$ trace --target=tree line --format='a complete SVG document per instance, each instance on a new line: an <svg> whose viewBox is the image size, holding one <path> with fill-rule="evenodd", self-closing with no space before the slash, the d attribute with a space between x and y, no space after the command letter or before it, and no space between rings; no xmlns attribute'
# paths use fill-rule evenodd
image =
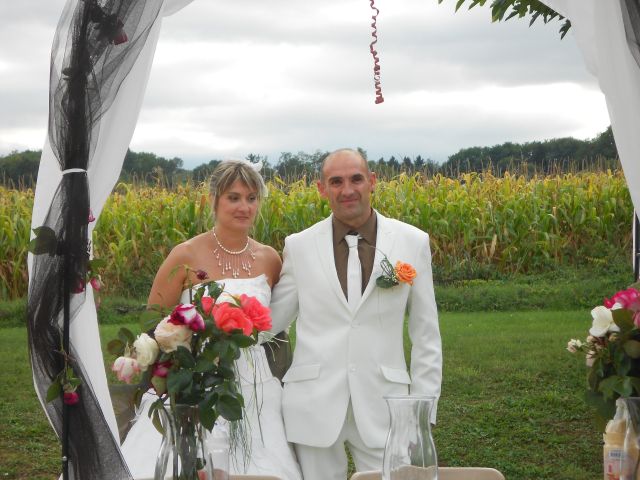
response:
<svg viewBox="0 0 640 480"><path fill-rule="evenodd" d="M357 148L367 160L372 171L382 178L391 178L402 173L412 174L419 173L429 176L439 174L455 178L462 173L490 171L500 176L509 171L527 175L563 173L582 171L594 171L619 168L618 157L611 126L591 140L580 140L570 137L549 140L520 143L509 142L489 147L474 147L461 149L440 164L428 157L391 156L387 158L370 159L363 148ZM126 182L154 184L161 183L170 187L187 181L206 182L214 168L220 163L222 159L213 159L190 170L184 168L183 159L176 157L168 159L149 152L135 152L128 149L119 181ZM322 163L328 152L318 150L314 153L298 152L283 152L273 165L266 156L252 153L245 158L250 161L263 163L262 173L268 181L278 177L287 182L316 178ZM5 156L0 156L0 184L18 188L31 188L35 187L41 151L26 150L21 152L14 151Z"/></svg>

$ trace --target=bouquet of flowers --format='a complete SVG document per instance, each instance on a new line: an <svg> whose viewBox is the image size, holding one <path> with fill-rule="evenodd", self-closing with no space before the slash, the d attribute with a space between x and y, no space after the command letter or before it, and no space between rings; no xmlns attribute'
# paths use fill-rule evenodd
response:
<svg viewBox="0 0 640 480"><path fill-rule="evenodd" d="M583 353L586 357L586 364L589 369L588 378L587 402L595 407L600 415L605 419L612 418L615 411L615 400L620 397L640 396L640 300L639 283L617 293L612 297L604 300L603 305L595 307L591 312L593 320L588 336L585 341L571 339L566 348L572 353Z"/></svg>
<svg viewBox="0 0 640 480"><path fill-rule="evenodd" d="M112 368L119 380L130 383L136 374L143 373L135 399L138 405L144 391L151 390L158 396L149 412L154 424L162 432L157 410L164 409L168 401L170 408L180 405L197 406L201 424L211 432L218 415L231 421L242 419L243 399L235 380L234 361L240 357L242 349L258 343L258 333L271 328L270 310L253 297L245 295L233 296L224 291L223 286L211 281L190 290L190 304L178 304L169 314L160 320L154 319L151 330L136 337L127 329L121 329L116 340L111 341L108 346L109 352L117 356Z"/></svg>

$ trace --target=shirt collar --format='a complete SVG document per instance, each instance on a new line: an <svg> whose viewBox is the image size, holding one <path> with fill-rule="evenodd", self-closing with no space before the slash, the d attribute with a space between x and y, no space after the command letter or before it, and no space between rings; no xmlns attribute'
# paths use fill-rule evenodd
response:
<svg viewBox="0 0 640 480"><path fill-rule="evenodd" d="M372 209L371 214L364 224L359 227L357 231L365 241L371 245L375 245L377 223L376 212ZM338 219L334 215L332 220L333 228L333 237L334 245L341 241L348 232L355 230Z"/></svg>

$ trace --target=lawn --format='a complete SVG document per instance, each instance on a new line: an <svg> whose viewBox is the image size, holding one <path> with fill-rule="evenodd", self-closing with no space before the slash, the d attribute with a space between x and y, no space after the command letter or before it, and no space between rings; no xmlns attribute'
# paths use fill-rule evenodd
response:
<svg viewBox="0 0 640 480"><path fill-rule="evenodd" d="M434 437L441 466L490 466L501 470L508 480L586 480L602 478L602 459L601 434L582 398L586 371L581 361L564 350L569 338L583 338L590 323L588 310L562 312L544 310L527 312L441 313L441 326L444 356L444 380ZM26 346L26 330L20 326L0 328L0 403L0 479L55 479L58 473L59 446L34 395ZM112 338L120 325L102 326L103 338Z"/></svg>

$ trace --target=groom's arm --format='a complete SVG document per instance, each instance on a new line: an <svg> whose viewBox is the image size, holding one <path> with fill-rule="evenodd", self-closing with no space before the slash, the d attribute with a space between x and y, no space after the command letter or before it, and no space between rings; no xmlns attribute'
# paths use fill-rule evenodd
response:
<svg viewBox="0 0 640 480"><path fill-rule="evenodd" d="M411 393L437 397L431 416L431 422L435 424L437 405L437 399L440 395L442 375L442 351L438 320L433 284L431 262L431 254L428 234L423 234L419 242L419 248L415 267L417 274L412 287L409 299L409 318L408 322L409 334L412 342L411 359Z"/></svg>
<svg viewBox="0 0 640 480"><path fill-rule="evenodd" d="M284 330L291 324L298 314L298 289L295 275L294 260L289 238L286 238L283 253L283 264L279 282L274 286L270 303L272 322L272 333L278 333Z"/></svg>

